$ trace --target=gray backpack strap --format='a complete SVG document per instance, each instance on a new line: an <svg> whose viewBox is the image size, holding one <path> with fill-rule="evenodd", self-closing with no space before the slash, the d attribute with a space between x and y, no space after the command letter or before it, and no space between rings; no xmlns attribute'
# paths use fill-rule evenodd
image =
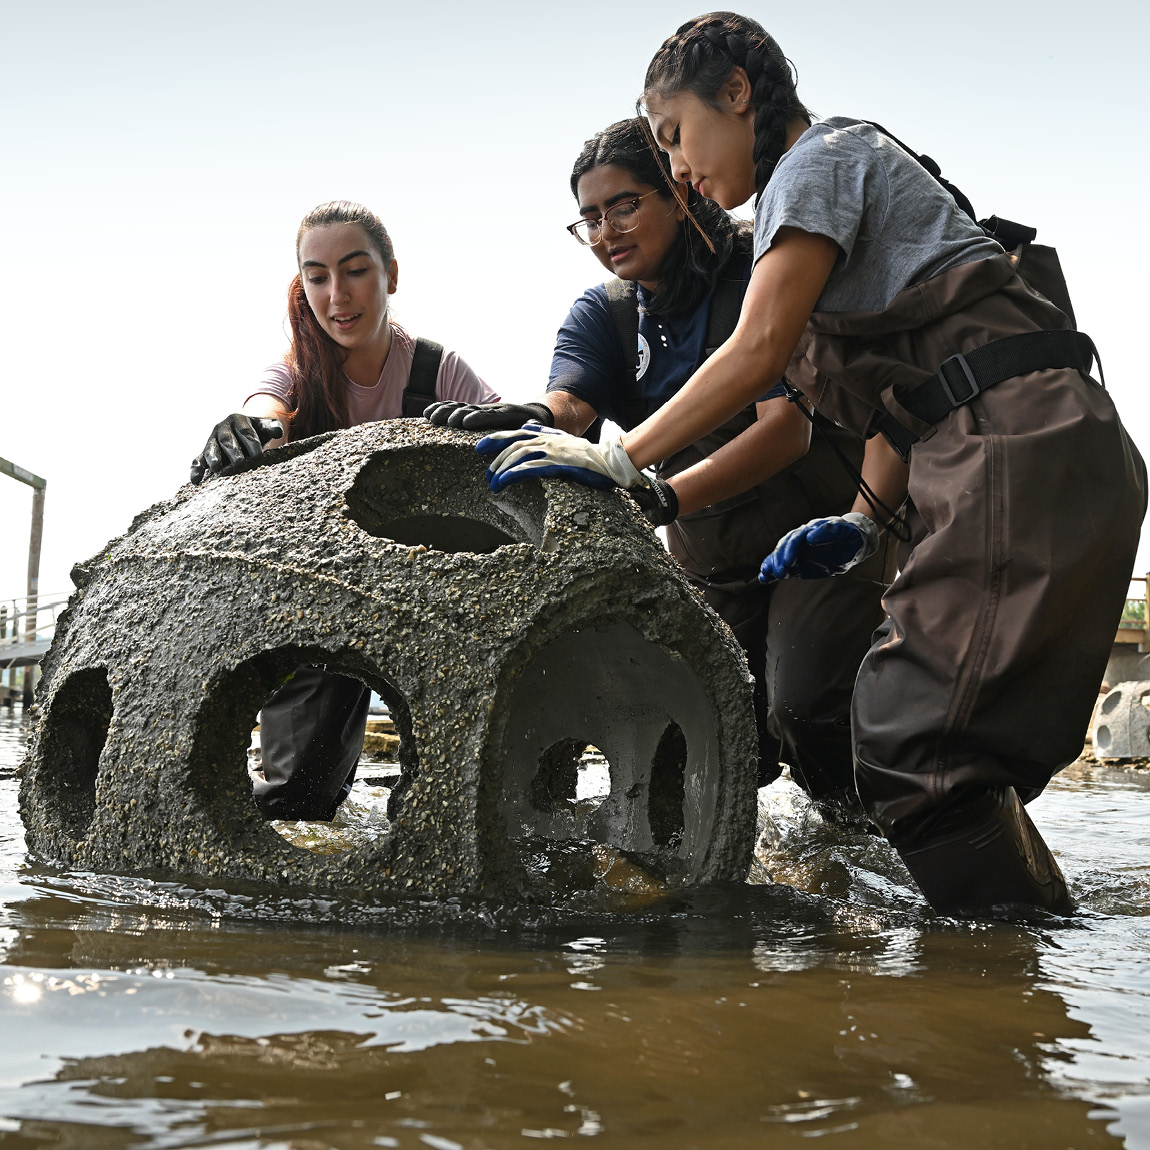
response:
<svg viewBox="0 0 1150 1150"><path fill-rule="evenodd" d="M636 282L627 280L615 279L604 284L610 307L612 319L623 350L626 375L621 381L623 389L620 407L630 428L642 422L647 417L646 403L637 395L636 374L638 360L639 318Z"/></svg>
<svg viewBox="0 0 1150 1150"><path fill-rule="evenodd" d="M442 345L422 337L417 337L408 383L403 394L402 415L406 418L421 417L425 409L437 400L436 388L439 369L444 349Z"/></svg>

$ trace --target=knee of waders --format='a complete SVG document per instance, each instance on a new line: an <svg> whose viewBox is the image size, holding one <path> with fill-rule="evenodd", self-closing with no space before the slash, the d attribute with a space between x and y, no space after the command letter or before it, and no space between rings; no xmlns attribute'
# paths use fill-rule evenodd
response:
<svg viewBox="0 0 1150 1150"><path fill-rule="evenodd" d="M780 777L783 768L780 759L780 745L778 740L768 729L764 717L760 717L758 742L759 758L757 785L760 789L774 782Z"/></svg>
<svg viewBox="0 0 1150 1150"><path fill-rule="evenodd" d="M772 710L771 723L779 738L781 759L790 765L793 778L813 799L861 809L855 784L850 725L848 717L813 719L803 719L790 710Z"/></svg>
<svg viewBox="0 0 1150 1150"><path fill-rule="evenodd" d="M1012 786L962 796L960 801L923 827L912 843L896 847L910 873L934 911L959 917L986 917L999 908L1022 907L1035 908L1059 915L1071 915L1075 908L1056 860L1030 819Z"/></svg>

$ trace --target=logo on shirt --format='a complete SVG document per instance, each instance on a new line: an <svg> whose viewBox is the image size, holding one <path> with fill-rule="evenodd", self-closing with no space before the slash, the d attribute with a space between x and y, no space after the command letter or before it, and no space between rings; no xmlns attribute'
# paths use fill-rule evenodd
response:
<svg viewBox="0 0 1150 1150"><path fill-rule="evenodd" d="M641 332L638 336L638 344L635 376L637 380L642 379L649 366L651 358L651 351L648 342Z"/></svg>

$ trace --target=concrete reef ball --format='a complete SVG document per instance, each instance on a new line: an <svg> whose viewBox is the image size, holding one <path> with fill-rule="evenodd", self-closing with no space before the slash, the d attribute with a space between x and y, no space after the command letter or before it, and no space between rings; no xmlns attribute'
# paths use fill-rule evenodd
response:
<svg viewBox="0 0 1150 1150"><path fill-rule="evenodd" d="M327 434L274 450L142 512L125 534L72 574L77 587L46 659L38 698L41 720L25 761L20 804L30 850L43 861L96 870L177 872L368 895L500 896L531 888L530 856L540 845L591 851L595 842L661 861L676 883L726 881L744 878L754 841L756 745L749 676L733 636L690 587L628 497L557 481L527 482L493 496L472 434L401 419ZM309 663L361 679L387 702L400 735L400 777L390 800L391 831L376 841L334 855L293 846L259 817L251 796L246 754L257 712L288 674ZM577 756L590 743L610 764L610 794L588 819L575 795Z"/></svg>

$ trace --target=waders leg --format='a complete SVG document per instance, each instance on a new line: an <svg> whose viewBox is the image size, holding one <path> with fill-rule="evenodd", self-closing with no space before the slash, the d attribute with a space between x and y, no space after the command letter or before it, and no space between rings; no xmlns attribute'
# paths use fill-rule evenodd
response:
<svg viewBox="0 0 1150 1150"><path fill-rule="evenodd" d="M351 787L362 750L370 700L370 689L356 679L329 673L317 667L301 667L262 709L260 727L263 776L257 775L252 788L258 808L265 819L330 821Z"/></svg>

